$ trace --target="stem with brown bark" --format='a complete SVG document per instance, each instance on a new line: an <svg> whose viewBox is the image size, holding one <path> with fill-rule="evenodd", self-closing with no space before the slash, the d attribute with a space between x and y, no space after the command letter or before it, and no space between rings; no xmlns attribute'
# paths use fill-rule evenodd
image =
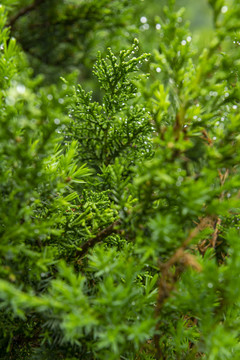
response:
<svg viewBox="0 0 240 360"><path fill-rule="evenodd" d="M88 251L89 249L94 247L97 243L99 243L105 239L105 238L113 233L119 232L118 231L116 228L120 223L119 219L106 228L100 231L95 237L91 238L86 242L82 245L81 250L78 250L76 253L76 257L79 259L83 257Z"/></svg>

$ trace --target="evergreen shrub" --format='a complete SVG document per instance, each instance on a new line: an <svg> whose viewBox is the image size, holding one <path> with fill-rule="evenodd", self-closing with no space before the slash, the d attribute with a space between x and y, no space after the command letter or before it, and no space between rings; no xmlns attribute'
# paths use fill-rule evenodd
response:
<svg viewBox="0 0 240 360"><path fill-rule="evenodd" d="M73 51L75 63L91 64L86 46L78 48L79 36L86 41L92 55L96 48L97 35L106 34L113 23L117 30L123 21L132 29L135 2L107 1L17 1L5 0L0 7L0 237L0 359L27 360L63 359L68 360L154 360L181 359L238 360L240 356L239 330L240 326L240 236L239 195L240 177L239 166L240 122L239 105L240 5L238 1L208 0L213 16L213 31L207 48L200 50L193 41L188 23L184 21L184 10L176 7L175 1L169 0L159 13L152 43L157 44L150 54L140 52L147 45L142 34L142 44L132 37L133 33L122 34L123 43L131 41L132 45L118 51L119 39L112 37L112 46L98 53L93 70L92 91L88 91L89 81L78 84L78 73L65 68L71 63L68 51ZM46 28L34 29L25 39L22 35L32 28L35 14L39 14L39 26L48 20L57 44L53 45L50 37L44 46ZM46 76L53 67L55 80L57 63L62 70L56 83ZM94 27L89 27L88 15L96 14ZM64 30L72 38L71 47L65 37L60 39ZM51 44L50 61L43 56ZM28 56L33 50L40 64ZM107 21L98 25L99 19L107 14Z"/></svg>

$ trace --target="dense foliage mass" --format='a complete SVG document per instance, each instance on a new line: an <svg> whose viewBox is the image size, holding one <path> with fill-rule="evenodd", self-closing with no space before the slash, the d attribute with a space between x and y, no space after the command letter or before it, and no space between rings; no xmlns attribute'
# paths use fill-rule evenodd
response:
<svg viewBox="0 0 240 360"><path fill-rule="evenodd" d="M0 6L0 211L0 360L33 360L61 359L68 360L154 360L181 359L238 360L240 356L239 330L240 324L240 282L239 199L240 173L239 168L240 122L239 105L240 5L238 0L208 0L209 11L212 15L212 26L207 47L197 46L184 19L184 10L173 0L163 1L164 6L157 6L154 0L146 2L148 18L142 13L142 4L135 1L104 0L98 1L4 0Z"/></svg>

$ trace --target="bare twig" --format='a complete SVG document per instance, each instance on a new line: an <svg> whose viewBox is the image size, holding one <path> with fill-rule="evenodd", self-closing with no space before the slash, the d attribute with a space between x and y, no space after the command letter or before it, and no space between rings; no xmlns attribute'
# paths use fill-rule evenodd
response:
<svg viewBox="0 0 240 360"><path fill-rule="evenodd" d="M46 1L47 0L35 0L33 3L19 10L19 12L14 15L10 18L8 24L7 22L7 26L9 26L13 27L16 21L21 17L34 10L42 3Z"/></svg>
<svg viewBox="0 0 240 360"><path fill-rule="evenodd" d="M106 228L102 230L94 237L90 239L82 245L81 250L79 250L76 252L76 256L78 259L83 257L88 251L91 247L92 248L98 243L105 239L105 238L113 233L119 232L118 231L116 228L120 223L119 219Z"/></svg>

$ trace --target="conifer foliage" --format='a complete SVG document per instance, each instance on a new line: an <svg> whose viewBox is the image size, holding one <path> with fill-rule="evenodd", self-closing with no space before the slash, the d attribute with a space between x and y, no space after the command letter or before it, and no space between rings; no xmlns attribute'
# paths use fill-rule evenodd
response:
<svg viewBox="0 0 240 360"><path fill-rule="evenodd" d="M117 32L122 20L131 29L134 2L86 1L5 1L0 7L0 239L0 359L27 360L63 359L102 360L239 359L240 294L239 189L239 137L240 127L239 104L240 6L238 1L209 0L213 21L212 37L208 47L201 51L194 43L182 9L172 0L159 13L151 55L138 50L148 48L142 35L142 44L131 34L117 34L133 44L118 51L119 41L112 36L112 47L95 54L92 80L78 84L78 74L64 68L56 81L56 67L69 65L68 51L74 51L74 67L77 60L86 67L91 63L96 44L92 37L108 33L111 25ZM48 20L52 33L63 40L53 46L51 35L44 49L42 42L46 29L33 30L33 35L25 39L21 36L33 26L33 13L39 14L39 24ZM47 74L53 67L55 83L39 74ZM89 14L96 14L94 27L87 23ZM50 61L44 56L51 43ZM38 61L33 61L30 53L34 49ZM64 28L72 46L62 36ZM87 41L79 48L79 36ZM97 24L105 13L107 21Z"/></svg>

